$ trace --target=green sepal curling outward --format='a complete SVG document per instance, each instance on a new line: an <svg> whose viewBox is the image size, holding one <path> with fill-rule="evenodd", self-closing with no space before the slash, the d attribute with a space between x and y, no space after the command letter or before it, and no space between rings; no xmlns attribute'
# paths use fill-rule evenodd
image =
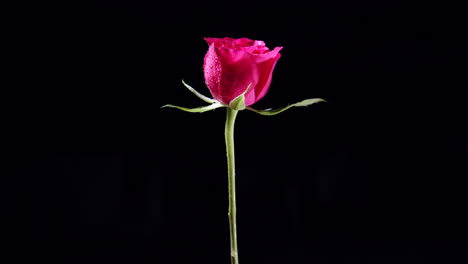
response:
<svg viewBox="0 0 468 264"><path fill-rule="evenodd" d="M189 108L172 105L168 104L161 107L166 107L175 108L184 111L194 113L200 113L216 109L221 107L225 107L226 106L218 102L213 103L213 104L205 106L193 108Z"/></svg>
<svg viewBox="0 0 468 264"><path fill-rule="evenodd" d="M272 116L278 114L287 110L293 107L301 107L308 106L315 103L323 102L327 102L326 100L319 98L314 98L310 99L307 99L300 102L289 105L285 107L273 110L269 109L265 110L257 110L253 108L249 107L245 107L247 109L261 115Z"/></svg>
<svg viewBox="0 0 468 264"><path fill-rule="evenodd" d="M205 96L197 91L189 85L182 80L183 85L191 92L197 96L199 98L204 101L208 103L215 103L218 102L214 99L208 98L210 97Z"/></svg>
<svg viewBox="0 0 468 264"><path fill-rule="evenodd" d="M251 84L249 84L244 92L238 96L229 103L229 108L230 108L234 110L242 110L246 109L245 102L245 94L250 90Z"/></svg>
<svg viewBox="0 0 468 264"><path fill-rule="evenodd" d="M161 107L163 108L167 107L174 108L184 111L194 113L201 113L212 110L222 107L226 107L225 106L214 99L212 99L203 95L182 80L183 85L191 92L197 96L199 98L204 101L208 103L210 103L210 105L193 108L189 108L168 104Z"/></svg>

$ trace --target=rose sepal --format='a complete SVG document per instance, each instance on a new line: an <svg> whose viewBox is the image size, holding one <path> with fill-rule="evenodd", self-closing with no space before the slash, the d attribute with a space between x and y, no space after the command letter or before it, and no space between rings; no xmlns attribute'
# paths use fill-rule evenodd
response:
<svg viewBox="0 0 468 264"><path fill-rule="evenodd" d="M210 98L206 96L205 96L197 91L192 87L186 83L182 80L183 85L191 92L199 98L204 101L208 103L210 103L210 105L192 108L188 108L169 104L162 106L161 108L169 107L170 108L175 108L186 112L197 113L201 113L216 109L222 107L227 107L216 100Z"/></svg>
<svg viewBox="0 0 468 264"><path fill-rule="evenodd" d="M261 115L271 116L276 115L289 109L293 107L303 107L311 105L316 103L323 102L327 102L326 100L319 98L310 98L312 99L308 99L292 104L291 104L285 107L272 110L273 109L258 110L251 107L246 107L246 109Z"/></svg>
<svg viewBox="0 0 468 264"><path fill-rule="evenodd" d="M245 100L245 94L250 90L251 84L249 84L244 92L232 100L229 104L229 108L233 109L234 110L242 110L246 109Z"/></svg>
<svg viewBox="0 0 468 264"><path fill-rule="evenodd" d="M168 104L161 107L163 108L167 107L171 108L175 108L186 112L197 113L201 113L216 109L222 107L226 107L226 106L218 102L216 102L210 105L193 108L188 108L174 105Z"/></svg>
<svg viewBox="0 0 468 264"><path fill-rule="evenodd" d="M204 101L211 104L216 103L218 102L214 99L210 98L206 96L205 96L197 91L192 87L186 83L184 82L186 81L182 80L183 85L191 92L199 98Z"/></svg>

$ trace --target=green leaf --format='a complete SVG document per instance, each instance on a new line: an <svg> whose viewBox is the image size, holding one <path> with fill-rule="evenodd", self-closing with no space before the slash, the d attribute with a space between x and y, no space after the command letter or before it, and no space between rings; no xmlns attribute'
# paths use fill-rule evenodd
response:
<svg viewBox="0 0 468 264"><path fill-rule="evenodd" d="M214 99L212 99L208 97L203 95L197 91L189 85L182 80L183 85L191 92L197 96L199 98L204 101L208 103L213 103L218 102Z"/></svg>
<svg viewBox="0 0 468 264"><path fill-rule="evenodd" d="M287 110L293 107L301 107L308 106L315 103L322 102L327 102L326 100L319 98L315 98L311 99L307 99L300 102L289 105L285 107L273 110L269 109L265 110L257 110L253 108L249 107L245 108L247 109L254 112L262 115L271 116L278 114Z"/></svg>
<svg viewBox="0 0 468 264"><path fill-rule="evenodd" d="M244 92L238 96L229 103L229 108L230 108L234 110L243 110L246 108L245 103L245 94L250 90L251 84L249 84Z"/></svg>
<svg viewBox="0 0 468 264"><path fill-rule="evenodd" d="M221 107L225 107L226 106L218 102L216 102L212 104L211 105L193 108L188 108L172 105L169 104L167 105L162 106L162 108L168 107L171 108L175 108L184 111L194 113L200 113L216 109Z"/></svg>

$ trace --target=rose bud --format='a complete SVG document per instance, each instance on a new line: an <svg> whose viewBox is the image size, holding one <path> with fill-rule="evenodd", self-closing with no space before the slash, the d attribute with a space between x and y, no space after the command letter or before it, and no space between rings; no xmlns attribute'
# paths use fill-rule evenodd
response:
<svg viewBox="0 0 468 264"><path fill-rule="evenodd" d="M272 79L273 70L281 55L279 52L283 47L276 47L272 50L268 49L263 41L253 40L245 38L236 39L230 38L205 38L209 48L204 60L204 75L206 84L213 97L222 104L227 105L234 99L245 92L245 106L252 105L264 97L268 90Z"/></svg>

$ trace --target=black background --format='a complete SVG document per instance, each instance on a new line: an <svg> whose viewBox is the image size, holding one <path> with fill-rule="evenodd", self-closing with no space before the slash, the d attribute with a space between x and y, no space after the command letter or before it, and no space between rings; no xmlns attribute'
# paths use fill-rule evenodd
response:
<svg viewBox="0 0 468 264"><path fill-rule="evenodd" d="M264 40L270 48L283 45L282 57L277 65L270 91L255 107L260 108L279 107L311 97L326 98L330 103L293 109L274 117L259 116L249 112L239 113L236 129L240 263L466 263L466 193L467 160L466 97L462 97L462 34L460 9L450 4L397 1L337 1L297 2L216 2L210 3L97 1L93 4L22 4L6 19L3 42L11 45L3 51L11 56L6 73L12 82L4 87L2 125L4 142L0 192L2 248L3 264L27 261L58 263L229 263L226 165L223 133L225 113L221 108L201 115L159 108L168 103L191 107L205 104L185 89L179 80L184 79L203 94L209 94L204 85L202 65L207 46L202 37L245 37Z"/></svg>

